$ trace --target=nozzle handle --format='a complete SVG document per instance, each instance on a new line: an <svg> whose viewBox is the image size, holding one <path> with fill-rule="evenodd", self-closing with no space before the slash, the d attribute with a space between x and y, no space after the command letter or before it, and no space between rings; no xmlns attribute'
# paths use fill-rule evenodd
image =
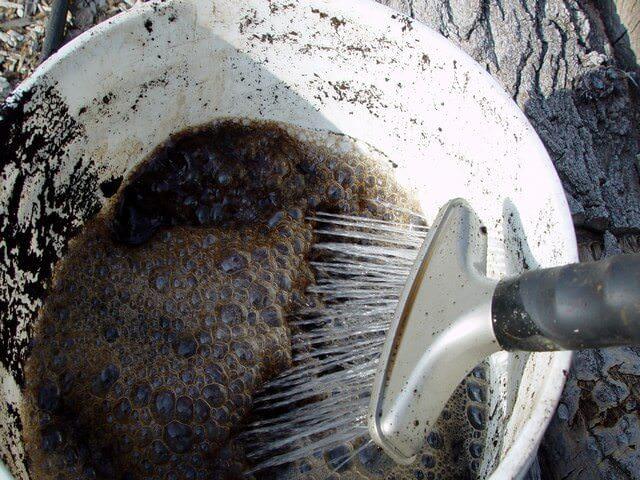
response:
<svg viewBox="0 0 640 480"><path fill-rule="evenodd" d="M635 344L640 344L640 254L622 254L601 261L573 264L553 268L529 271L517 277L500 281L496 287L492 300L492 320L495 336L502 349L509 350L540 351L573 350Z"/></svg>

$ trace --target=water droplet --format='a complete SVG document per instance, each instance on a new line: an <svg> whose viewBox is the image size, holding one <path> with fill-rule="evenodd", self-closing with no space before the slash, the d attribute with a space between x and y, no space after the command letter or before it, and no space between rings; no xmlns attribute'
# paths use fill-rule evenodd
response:
<svg viewBox="0 0 640 480"><path fill-rule="evenodd" d="M279 273L278 276L278 286L283 289L287 291L290 291L292 287L292 283L291 279L289 275L285 273Z"/></svg>
<svg viewBox="0 0 640 480"><path fill-rule="evenodd" d="M227 257L221 262L221 266L222 270L226 273L233 273L241 270L245 268L247 264L247 259L242 255L236 252L232 254Z"/></svg>
<svg viewBox="0 0 640 480"><path fill-rule="evenodd" d="M171 451L178 453L184 453L190 451L193 446L193 429L189 426L174 421L169 423L165 428L164 433L164 440Z"/></svg>
<svg viewBox="0 0 640 480"><path fill-rule="evenodd" d="M475 442L471 442L469 445L469 451L470 455L474 458L480 458L482 454L483 450L483 446L479 443Z"/></svg>
<svg viewBox="0 0 640 480"><path fill-rule="evenodd" d="M332 469L333 470L340 473L344 472L350 468L352 464L352 460L350 458L351 454L351 450L345 445L339 445L327 451L325 455L326 460Z"/></svg>
<svg viewBox="0 0 640 480"><path fill-rule="evenodd" d="M194 260L192 259L188 259L184 264L182 270L186 273L192 271L195 267L196 265Z"/></svg>
<svg viewBox="0 0 640 480"><path fill-rule="evenodd" d="M70 372L65 372L60 378L60 383L62 392L64 393L68 393L73 385L74 377Z"/></svg>
<svg viewBox="0 0 640 480"><path fill-rule="evenodd" d="M254 358L253 352L251 348L247 343L243 342L235 342L231 345L234 352L241 361L245 363L253 363L255 356Z"/></svg>
<svg viewBox="0 0 640 480"><path fill-rule="evenodd" d="M176 415L178 420L182 422L186 422L190 421L193 415L193 402L190 398L185 396L182 396L178 398L176 405Z"/></svg>
<svg viewBox="0 0 640 480"><path fill-rule="evenodd" d="M467 417L470 423L475 429L480 430L485 429L485 414L483 409L474 405L467 406Z"/></svg>
<svg viewBox="0 0 640 480"><path fill-rule="evenodd" d="M129 417L132 410L131 405L128 399L126 398L120 400L116 406L115 411L115 417L119 420L123 420Z"/></svg>
<svg viewBox="0 0 640 480"><path fill-rule="evenodd" d="M423 455L421 458L421 464L426 468L431 468L435 467L436 463L436 461L433 456L429 455Z"/></svg>
<svg viewBox="0 0 640 480"><path fill-rule="evenodd" d="M219 443L225 439L227 435L225 430L212 421L210 421L205 424L205 429L207 438L211 441L215 443Z"/></svg>
<svg viewBox="0 0 640 480"><path fill-rule="evenodd" d="M475 382L469 381L466 387L467 395L470 400L478 402L485 402L485 392L484 388Z"/></svg>
<svg viewBox="0 0 640 480"><path fill-rule="evenodd" d="M308 207L315 208L320 204L320 198L316 195L310 195L307 200Z"/></svg>
<svg viewBox="0 0 640 480"><path fill-rule="evenodd" d="M106 393L115 383L118 379L120 374L119 370L114 364L109 364L104 368L94 380L92 386L92 392L97 395L102 395Z"/></svg>
<svg viewBox="0 0 640 480"><path fill-rule="evenodd" d="M215 244L218 240L216 236L212 234L207 234L209 235L206 235L202 242L202 247L207 248Z"/></svg>
<svg viewBox="0 0 640 480"><path fill-rule="evenodd" d="M264 285L257 283L253 283L249 289L249 300L254 307L259 308L265 307L268 304L270 295L269 294L269 290Z"/></svg>
<svg viewBox="0 0 640 480"><path fill-rule="evenodd" d="M76 452L73 448L69 447L67 448L66 448L64 453L66 466L71 467L75 465L78 459L78 456Z"/></svg>
<svg viewBox="0 0 640 480"><path fill-rule="evenodd" d="M264 260L268 259L269 255L268 251L265 247L261 247L256 249L252 252L252 259L258 262L264 261Z"/></svg>
<svg viewBox="0 0 640 480"><path fill-rule="evenodd" d="M283 318L281 310L279 306L270 306L261 311L261 320L265 322L268 325L274 327L278 327L283 325Z"/></svg>
<svg viewBox="0 0 640 480"><path fill-rule="evenodd" d="M327 194L330 200L336 201L341 200L344 196L344 190L339 184L335 183L331 185L330 185L327 190Z"/></svg>
<svg viewBox="0 0 640 480"><path fill-rule="evenodd" d="M210 408L208 404L202 399L198 399L195 403L194 408L194 415L196 423L203 423L207 421L210 416Z"/></svg>
<svg viewBox="0 0 640 480"><path fill-rule="evenodd" d="M151 447L152 451L152 459L154 463L159 464L165 463L169 461L170 453L165 444L158 440L157 440L152 443Z"/></svg>
<svg viewBox="0 0 640 480"><path fill-rule="evenodd" d="M207 223L207 222L210 218L210 210L208 206L200 204L197 208L195 213L197 220L200 225L203 225Z"/></svg>
<svg viewBox="0 0 640 480"><path fill-rule="evenodd" d="M215 382L219 384L227 384L228 378L222 366L214 364L212 365L207 365L205 368L205 373Z"/></svg>
<svg viewBox="0 0 640 480"><path fill-rule="evenodd" d="M427 443L434 449L438 450L442 448L444 444L443 440L441 436L438 432L433 431L428 434L427 439Z"/></svg>
<svg viewBox="0 0 640 480"><path fill-rule="evenodd" d="M197 347L197 343L193 337L184 337L175 342L175 350L178 355L183 357L188 358L192 356L196 353Z"/></svg>
<svg viewBox="0 0 640 480"><path fill-rule="evenodd" d="M566 404L561 402L558 406L557 411L557 415L561 420L565 420L565 421L569 420L570 414L568 408Z"/></svg>
<svg viewBox="0 0 640 480"><path fill-rule="evenodd" d="M194 377L193 371L189 369L184 371L180 373L180 378L184 383L188 384L192 382Z"/></svg>
<svg viewBox="0 0 640 480"><path fill-rule="evenodd" d="M289 214L293 219L297 220L301 220L303 217L303 213L301 209L297 208L293 208L289 210Z"/></svg>
<svg viewBox="0 0 640 480"><path fill-rule="evenodd" d="M118 331L115 327L111 326L110 326L105 329L104 334L104 338L108 343L112 343L113 342L117 339L119 335Z"/></svg>
<svg viewBox="0 0 640 480"><path fill-rule="evenodd" d="M278 211L268 220L267 224L269 228L273 228L275 227L283 220L284 216L284 212L280 211Z"/></svg>
<svg viewBox="0 0 640 480"><path fill-rule="evenodd" d="M39 385L37 396L37 401L38 407L47 412L53 412L57 410L60 405L60 390L57 384L47 378Z"/></svg>
<svg viewBox="0 0 640 480"><path fill-rule="evenodd" d="M62 444L63 438L61 432L57 429L52 427L48 427L43 430L42 435L42 447L45 452L50 452L55 450Z"/></svg>
<svg viewBox="0 0 640 480"><path fill-rule="evenodd" d="M300 254L304 251L304 244L302 240L298 238L297 237L294 241L293 245L294 253L299 255Z"/></svg>
<svg viewBox="0 0 640 480"><path fill-rule="evenodd" d="M224 172L220 172L217 177L218 182L219 184L224 186L228 185L231 181L231 177L228 173Z"/></svg>
<svg viewBox="0 0 640 480"><path fill-rule="evenodd" d="M383 450L373 443L370 443L358 451L358 460L367 471L377 476L382 476L391 469L392 469L395 464L389 456L385 454Z"/></svg>
<svg viewBox="0 0 640 480"><path fill-rule="evenodd" d="M221 307L219 312L220 318L224 324L229 325L236 325L242 321L242 311L240 306L232 303L233 304L226 304Z"/></svg>
<svg viewBox="0 0 640 480"><path fill-rule="evenodd" d="M226 398L226 390L223 386L216 384L209 384L203 388L202 393L203 396L206 400L212 407L216 407L222 405Z"/></svg>
<svg viewBox="0 0 640 480"><path fill-rule="evenodd" d="M486 375L485 370L482 366L478 366L473 369L472 374L475 377L479 379L486 380Z"/></svg>
<svg viewBox="0 0 640 480"><path fill-rule="evenodd" d="M162 421L168 421L172 419L174 410L175 402L175 397L173 393L168 391L160 391L155 395L153 404L152 406L154 414Z"/></svg>
<svg viewBox="0 0 640 480"><path fill-rule="evenodd" d="M198 336L198 340L201 346L202 345L207 345L211 344L212 341L210 333L205 331L201 331Z"/></svg>
<svg viewBox="0 0 640 480"><path fill-rule="evenodd" d="M156 277L154 284L156 289L160 291L164 289L168 284L168 279L164 276L160 275Z"/></svg>
<svg viewBox="0 0 640 480"><path fill-rule="evenodd" d="M181 464L178 468L180 469L180 480L194 480L196 477L196 470L188 465ZM199 463L200 456L194 456L192 460L195 466Z"/></svg>

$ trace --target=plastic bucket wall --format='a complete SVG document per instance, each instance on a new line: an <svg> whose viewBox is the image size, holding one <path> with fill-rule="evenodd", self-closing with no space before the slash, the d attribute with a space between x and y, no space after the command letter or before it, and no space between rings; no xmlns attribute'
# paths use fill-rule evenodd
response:
<svg viewBox="0 0 640 480"><path fill-rule="evenodd" d="M224 116L279 120L307 128L343 133L367 143L395 162L398 180L417 193L429 219L450 198L462 196L472 204L490 231L489 274L495 278L516 273L525 267L546 267L578 260L570 215L559 180L543 146L521 112L498 84L465 54L433 31L372 1L284 1L176 0L143 4L91 30L64 47L17 90L2 118L0 216L2 264L0 268L0 361L0 436L2 457L17 478L26 478L18 419L23 362L31 325L45 294L51 269L70 237L106 200L100 185L123 176L172 133ZM561 393L570 353L530 355L496 354L491 359L492 388L489 435L481 468L484 477L511 478L526 471Z"/></svg>

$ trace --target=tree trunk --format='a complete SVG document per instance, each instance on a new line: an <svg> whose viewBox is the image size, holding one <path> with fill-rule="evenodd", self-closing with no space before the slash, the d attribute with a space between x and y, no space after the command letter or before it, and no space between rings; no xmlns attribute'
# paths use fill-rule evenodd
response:
<svg viewBox="0 0 640 480"><path fill-rule="evenodd" d="M640 36L640 26L634 23L626 31L622 22L631 22L635 11L629 6L636 1L510 0L381 0L386 4L427 24L457 44L498 79L528 117L546 146L563 183L579 238L581 260L588 260L623 251L639 251L640 209L638 98L636 63L632 45ZM640 479L640 420L638 410L640 395L640 348L617 348L577 352L559 407L541 445L539 460L542 479ZM536 478L540 475L532 471L530 477Z"/></svg>

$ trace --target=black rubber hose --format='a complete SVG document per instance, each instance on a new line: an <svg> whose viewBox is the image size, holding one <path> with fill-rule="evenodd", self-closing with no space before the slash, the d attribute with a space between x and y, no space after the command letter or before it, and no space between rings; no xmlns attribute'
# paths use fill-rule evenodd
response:
<svg viewBox="0 0 640 480"><path fill-rule="evenodd" d="M63 45L67 13L69 8L69 0L53 0L49 17L46 28L40 59L40 63L44 62L50 56L54 53Z"/></svg>
<svg viewBox="0 0 640 480"><path fill-rule="evenodd" d="M640 344L640 255L618 255L601 261L575 264L554 268L529 271L517 277L499 282L493 295L492 312L494 332L499 344L506 350L544 351L557 350L573 350L623 345Z"/></svg>

